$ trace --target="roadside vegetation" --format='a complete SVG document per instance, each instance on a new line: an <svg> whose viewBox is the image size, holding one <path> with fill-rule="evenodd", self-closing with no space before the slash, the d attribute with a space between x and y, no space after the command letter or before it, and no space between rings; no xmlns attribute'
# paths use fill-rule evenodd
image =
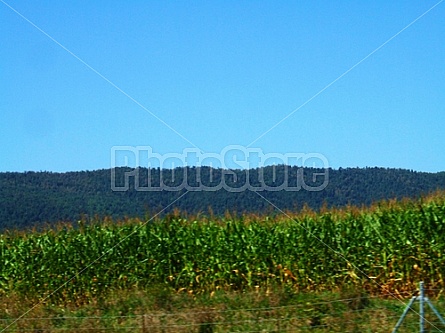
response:
<svg viewBox="0 0 445 333"><path fill-rule="evenodd" d="M174 212L163 218L144 221L135 219L80 222L76 225L60 224L42 231L7 231L0 235L0 293L2 326L37 304L29 314L36 317L95 316L131 316L150 315L148 319L137 318L141 330L145 324L141 320L157 320L160 327L167 324L167 317L161 320L157 315L182 311L212 313L209 318L201 318L203 322L212 322L229 314L226 310L238 308L247 315L249 308L265 308L295 306L302 309L290 311L298 318L304 317L299 326L322 326L332 319L331 331L342 331L341 320L337 323L332 313L355 316L361 315L360 308L379 308L380 315L363 314L373 320L400 315L404 305L400 300L411 297L422 280L434 299L439 299L444 287L445 263L445 193L438 192L416 200L383 201L364 208L326 209L316 213L307 208L298 213L288 212L277 215L263 215L189 216ZM323 310L311 305L323 300L330 304ZM359 305L351 305L344 299L352 299ZM61 319L58 324L69 325L67 320ZM189 329L197 332L203 324ZM288 316L280 312L279 319Z"/></svg>

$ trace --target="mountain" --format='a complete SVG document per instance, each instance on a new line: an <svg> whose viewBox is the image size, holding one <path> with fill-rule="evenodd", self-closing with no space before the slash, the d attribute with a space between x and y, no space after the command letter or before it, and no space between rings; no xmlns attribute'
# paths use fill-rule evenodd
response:
<svg viewBox="0 0 445 333"><path fill-rule="evenodd" d="M428 173L402 169L372 168L356 168L320 169L281 165L247 170L226 170L207 167L188 167L169 170L137 168L139 169L122 168L60 173L46 172L8 172L0 173L0 229L22 229L60 221L74 222L80 219L100 218L106 216L118 219L129 217L138 217L147 218L159 212L165 214L176 209L193 214L201 212L222 215L227 211L239 213L248 212L265 213L280 210L299 210L305 205L317 210L323 206L368 205L375 201L390 198L417 197L439 189L445 189L445 172Z"/></svg>

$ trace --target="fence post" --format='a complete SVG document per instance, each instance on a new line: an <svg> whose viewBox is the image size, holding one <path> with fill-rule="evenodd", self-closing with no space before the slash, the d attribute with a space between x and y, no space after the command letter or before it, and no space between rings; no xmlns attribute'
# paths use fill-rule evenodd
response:
<svg viewBox="0 0 445 333"><path fill-rule="evenodd" d="M420 333L425 333L425 315L424 317L425 311L424 306L425 302L427 303L441 322L441 323L445 325L445 321L437 310L429 300L424 294L424 281L420 282L419 296L415 296L411 298L410 302L408 304L405 308L403 313L392 332L392 333L396 333L398 329L401 325L409 310L411 310L413 304L417 299L419 302L419 313L420 319L419 323L420 327Z"/></svg>
<svg viewBox="0 0 445 333"><path fill-rule="evenodd" d="M442 317L438 311L429 300L427 297L425 299L427 303L444 326L445 326L445 321L443 317Z"/></svg>
<svg viewBox="0 0 445 333"><path fill-rule="evenodd" d="M392 333L396 333L398 329L401 325L408 312L413 304L417 297L415 296L413 296L407 306L406 306L402 315L399 319L397 323L392 332Z"/></svg>
<svg viewBox="0 0 445 333"><path fill-rule="evenodd" d="M420 288L419 305L420 323L420 333L425 333L425 327L424 322L425 324L424 309L424 281L420 282Z"/></svg>

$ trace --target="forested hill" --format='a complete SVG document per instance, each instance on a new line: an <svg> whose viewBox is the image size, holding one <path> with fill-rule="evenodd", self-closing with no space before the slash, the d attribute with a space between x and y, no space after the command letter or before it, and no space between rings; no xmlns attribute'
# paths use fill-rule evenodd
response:
<svg viewBox="0 0 445 333"><path fill-rule="evenodd" d="M114 218L135 217L147 217L167 207L162 213L166 213L176 208L187 213L212 212L219 215L227 212L271 212L275 210L269 202L284 210L299 210L306 204L316 211L322 206L367 205L377 200L392 198L415 197L440 189L445 189L445 172L435 173L426 173L400 169L370 168L350 168L335 170L289 167L283 165L258 169L231 171L206 167L196 168L179 168L173 170L119 168L102 170L60 173L44 172L28 172L20 173L12 172L0 173L0 229L26 228L31 226L60 221L76 221L82 218L109 216Z"/></svg>

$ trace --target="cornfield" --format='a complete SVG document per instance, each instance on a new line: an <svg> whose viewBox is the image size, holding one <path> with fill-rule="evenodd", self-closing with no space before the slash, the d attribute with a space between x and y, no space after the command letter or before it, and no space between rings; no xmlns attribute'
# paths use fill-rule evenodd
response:
<svg viewBox="0 0 445 333"><path fill-rule="evenodd" d="M341 210L328 210L316 214L312 212L261 217L257 216L184 218L177 214L147 222L131 219L125 222L99 222L79 225L75 227L61 224L58 228L37 232L6 232L0 236L0 295L11 293L58 303L72 302L77 304L88 302L112 290L131 289L142 289L155 285L167 286L177 290L195 294L223 290L267 289L279 285L303 291L335 290L343 286L361 287L371 293L399 293L415 289L421 279L430 288L443 288L445 269L445 197L440 193L431 197L412 201L388 202L361 209L352 207Z"/></svg>

